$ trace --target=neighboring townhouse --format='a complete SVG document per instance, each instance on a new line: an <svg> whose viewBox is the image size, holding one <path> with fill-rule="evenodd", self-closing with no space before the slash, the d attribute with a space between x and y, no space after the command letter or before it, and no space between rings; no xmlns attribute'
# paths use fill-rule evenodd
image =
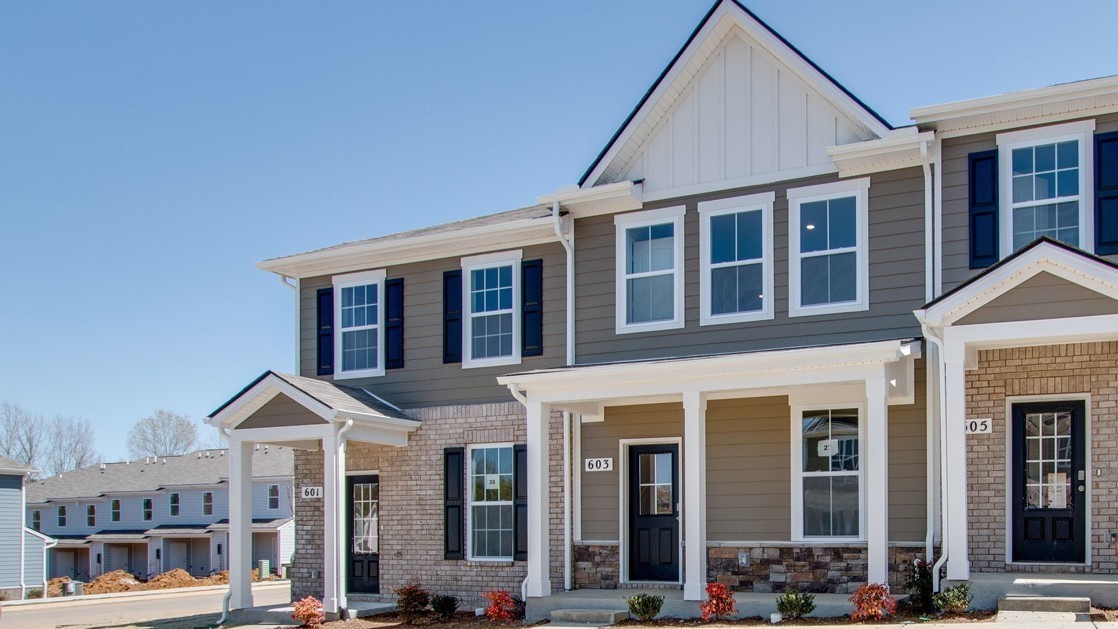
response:
<svg viewBox="0 0 1118 629"><path fill-rule="evenodd" d="M46 583L45 562L47 550L54 544L55 540L23 526L24 505L26 498L25 491L28 475L35 473L34 469L5 457L0 457L0 599L21 599L34 590L45 592Z"/></svg>
<svg viewBox="0 0 1118 629"><path fill-rule="evenodd" d="M228 569L229 467L226 449L200 450L179 456L149 457L132 461L98 464L29 483L27 489L26 526L57 541L47 554L48 578L65 577L86 582L108 571L124 570L144 579L178 567L199 578ZM290 448L262 445L252 451L251 492L245 497L251 518L248 559L254 568L266 559L272 572L279 573L290 561L294 545L293 494L293 454Z"/></svg>
<svg viewBox="0 0 1118 629"><path fill-rule="evenodd" d="M1116 486L1109 461L1118 449L1118 269L1110 257L1118 248L1118 79L1102 79L912 111L916 126L893 127L735 0L719 0L577 184L540 198L536 206L260 262L295 287L299 374L267 372L210 415L209 423L231 431L231 493L247 492L247 459L258 442L294 447L298 545L293 564L293 596L322 595L328 613L412 581L477 602L485 590L504 588L526 595L530 617L551 594L582 588L678 587L687 601L701 600L711 580L748 592L802 591L847 593L866 581L900 584L914 558L931 559L955 582L1003 572L1118 574L1114 545ZM247 511L231 513L231 554L247 557ZM248 576L236 561L231 576L233 608L252 605Z"/></svg>

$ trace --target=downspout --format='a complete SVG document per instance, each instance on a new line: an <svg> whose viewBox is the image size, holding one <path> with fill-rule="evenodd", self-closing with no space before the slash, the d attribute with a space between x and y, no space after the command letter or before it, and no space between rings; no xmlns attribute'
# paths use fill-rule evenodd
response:
<svg viewBox="0 0 1118 629"><path fill-rule="evenodd" d="M946 522L950 507L946 490L947 485L946 478L947 471L943 459L945 458L944 447L946 440L947 419L945 415L946 411L946 385L943 341L926 322L921 321L923 335L936 347L937 361L937 379L940 417L939 428L940 435L939 446L941 459L940 464L940 522ZM933 591L938 591L940 587L940 570L949 557L949 528L945 525L941 525L941 552L940 556L932 567ZM932 530L928 530L929 538L932 534ZM932 499L929 495L929 504Z"/></svg>
<svg viewBox="0 0 1118 629"><path fill-rule="evenodd" d="M221 610L221 615L215 625L221 626L227 621L230 610L229 607L231 599L232 590L230 585L222 599ZM231 437L230 430L224 427L218 426L218 430L231 442ZM229 554L229 548L230 532L226 532L226 553ZM285 280L284 285L288 285Z"/></svg>
<svg viewBox="0 0 1118 629"><path fill-rule="evenodd" d="M934 211L934 297L939 297L943 291L943 276L942 259L943 243L942 224L943 208L942 204L943 188L942 159L942 140L936 135L933 152L935 192L933 201Z"/></svg>
<svg viewBox="0 0 1118 629"><path fill-rule="evenodd" d="M575 278L574 267L573 232L573 223L570 234L565 235L563 228L563 219L560 213L560 206L557 201L552 204L552 213L555 221L554 225L555 233L566 253L566 364L571 367L575 362L575 326L574 293Z"/></svg>
<svg viewBox="0 0 1118 629"><path fill-rule="evenodd" d="M574 297L575 280L573 238L573 220L569 234L565 235L559 202L555 201L552 205L555 232L566 252L566 364L570 366L575 364L575 320ZM563 411L563 457L564 501L563 517L564 551L564 588L568 591L572 589L572 566L571 561L572 547L571 486L572 471L571 450L571 426L572 414L568 411Z"/></svg>
<svg viewBox="0 0 1118 629"><path fill-rule="evenodd" d="M301 305L300 302L300 282L298 278L291 278L280 273L279 277L281 282L285 286L293 290L294 298L295 326L295 360L293 368L293 373L300 374L300 363L301 359L300 346L301 341L300 334L301 323L300 318ZM293 279L294 283L289 282L288 279Z"/></svg>
<svg viewBox="0 0 1118 629"><path fill-rule="evenodd" d="M25 581L26 561L26 536L24 523L26 519L26 495L25 491L26 479L26 474L20 478L21 486L21 507L20 511L21 527L19 528L20 534L20 578L21 600L26 599L26 585ZM44 577L48 568L44 560L43 569ZM43 594L43 599L47 598L47 591L44 587Z"/></svg>
<svg viewBox="0 0 1118 629"><path fill-rule="evenodd" d="M924 141L920 143L921 162L924 178L925 250L925 303L931 302L934 291L934 233L933 180L931 169L928 142ZM934 536L936 519L935 498L935 469L936 453L934 449L935 420L934 407L930 402L930 396L926 396L926 433L927 437L926 458L926 522L925 561L930 561L934 554ZM926 388L931 387L931 380L926 377Z"/></svg>
<svg viewBox="0 0 1118 629"><path fill-rule="evenodd" d="M342 594L342 588L346 586L346 580L342 574L345 569L345 559L344 555L345 543L345 517L335 517L335 537L336 543L335 574L331 576L336 580L334 591L339 602L338 609L340 620L349 620L348 603L348 597ZM340 448L345 452L346 446L345 435L352 429L354 424L353 419L347 419L345 423L337 432L335 438L335 447ZM344 458L340 469L335 469L335 488L340 498L344 495L345 469ZM340 604L342 600L346 602L346 607ZM341 507L340 503L336 506Z"/></svg>
<svg viewBox="0 0 1118 629"><path fill-rule="evenodd" d="M929 156L928 141L923 141L920 145L921 161L924 177L925 232L925 303L932 302L934 290L934 234L933 181Z"/></svg>

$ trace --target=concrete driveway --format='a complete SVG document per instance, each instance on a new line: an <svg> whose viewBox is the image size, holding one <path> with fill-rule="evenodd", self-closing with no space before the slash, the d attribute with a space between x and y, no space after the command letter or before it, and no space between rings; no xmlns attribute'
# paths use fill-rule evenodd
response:
<svg viewBox="0 0 1118 629"><path fill-rule="evenodd" d="M11 605L5 603L0 614L0 629L103 628L121 628L191 629L214 626L219 616L225 589L206 588L202 590L173 590L146 592L138 595L108 595L101 597L86 597ZM254 605L277 605L291 601L289 582L253 584Z"/></svg>

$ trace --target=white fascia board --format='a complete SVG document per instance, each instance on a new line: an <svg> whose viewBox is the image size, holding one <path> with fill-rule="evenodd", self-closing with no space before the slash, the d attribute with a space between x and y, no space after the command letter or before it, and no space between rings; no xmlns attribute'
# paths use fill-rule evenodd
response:
<svg viewBox="0 0 1118 629"><path fill-rule="evenodd" d="M936 135L931 131L919 132L910 127L893 133L889 138L828 147L827 152L838 169L840 177L845 177L918 166L928 162L933 158L932 146Z"/></svg>
<svg viewBox="0 0 1118 629"><path fill-rule="evenodd" d="M1053 86L1020 91L985 97L914 108L910 110L910 117L919 124L927 124L950 119L982 115L1020 107L1043 105L1048 105L1074 99L1118 93L1118 75Z"/></svg>
<svg viewBox="0 0 1118 629"><path fill-rule="evenodd" d="M944 329L944 339L947 359L960 359L969 350L1106 341L1118 338L1118 315L1096 315L1085 317L1075 317L1037 321L1018 321L956 326L949 326Z"/></svg>
<svg viewBox="0 0 1118 629"><path fill-rule="evenodd" d="M296 279L341 273L487 252L497 248L519 247L558 242L554 229L554 219L551 215L511 222L437 233L345 245L332 248L262 261L255 264L260 269Z"/></svg>
<svg viewBox="0 0 1118 629"><path fill-rule="evenodd" d="M335 429L333 424L320 424L308 426L289 426L262 428L236 429L231 431L230 443L253 442L281 443L290 440L327 439L333 437Z"/></svg>
<svg viewBox="0 0 1118 629"><path fill-rule="evenodd" d="M39 470L24 468L0 468L0 474L5 475L11 475L26 476L34 472L41 471Z"/></svg>
<svg viewBox="0 0 1118 629"><path fill-rule="evenodd" d="M614 183L586 188L581 188L577 185L561 188L551 195L539 197L538 202L542 205L552 205L557 202L562 210L566 210L576 217L588 217L640 209L643 205L643 184L626 180Z"/></svg>

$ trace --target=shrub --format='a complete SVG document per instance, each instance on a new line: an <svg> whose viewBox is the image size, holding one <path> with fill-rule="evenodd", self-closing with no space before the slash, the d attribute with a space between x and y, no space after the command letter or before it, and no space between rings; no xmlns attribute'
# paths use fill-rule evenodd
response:
<svg viewBox="0 0 1118 629"><path fill-rule="evenodd" d="M436 595L431 598L431 607L443 620L448 620L453 618L459 607L459 601L455 596L447 595Z"/></svg>
<svg viewBox="0 0 1118 629"><path fill-rule="evenodd" d="M800 593L792 590L788 590L777 599L777 610L785 619L798 619L811 613L815 610L814 595L807 593Z"/></svg>
<svg viewBox="0 0 1118 629"><path fill-rule="evenodd" d="M920 612L929 613L936 611L932 598L933 592L933 575L932 566L927 562L921 559L916 559L913 563L911 569L907 574L904 583L904 587L912 597L912 603Z"/></svg>
<svg viewBox="0 0 1118 629"><path fill-rule="evenodd" d="M26 599L35 599L44 598L43 591L42 587L35 589L31 589L27 590L26 595Z"/></svg>
<svg viewBox="0 0 1118 629"><path fill-rule="evenodd" d="M310 627L317 627L323 624L325 620L322 603L313 596L308 596L294 603L294 610L291 615L292 619L302 623L301 626Z"/></svg>
<svg viewBox="0 0 1118 629"><path fill-rule="evenodd" d="M848 600L854 604L854 610L851 616L853 621L870 620L880 620L894 613L896 608L896 601L890 594L888 585L883 583L868 583L861 586Z"/></svg>
<svg viewBox="0 0 1118 629"><path fill-rule="evenodd" d="M518 618L521 612L521 607L507 590L499 589L482 594L490 603L486 610L486 615L490 620L500 622L512 622Z"/></svg>
<svg viewBox="0 0 1118 629"><path fill-rule="evenodd" d="M430 593L421 587L418 582L411 582L393 591L397 598L397 611L401 620L406 624L411 624L430 604Z"/></svg>
<svg viewBox="0 0 1118 629"><path fill-rule="evenodd" d="M720 620L727 618L736 611L735 603L732 591L725 585L718 583L709 583L706 588L709 598L699 604L703 621Z"/></svg>
<svg viewBox="0 0 1118 629"><path fill-rule="evenodd" d="M952 613L964 613L969 609L971 600L971 593L968 584L963 583L959 585L947 588L933 595L933 601L936 608L940 611Z"/></svg>
<svg viewBox="0 0 1118 629"><path fill-rule="evenodd" d="M630 613L639 620L643 622L649 621L659 614L664 600L663 596L640 593L626 599Z"/></svg>

